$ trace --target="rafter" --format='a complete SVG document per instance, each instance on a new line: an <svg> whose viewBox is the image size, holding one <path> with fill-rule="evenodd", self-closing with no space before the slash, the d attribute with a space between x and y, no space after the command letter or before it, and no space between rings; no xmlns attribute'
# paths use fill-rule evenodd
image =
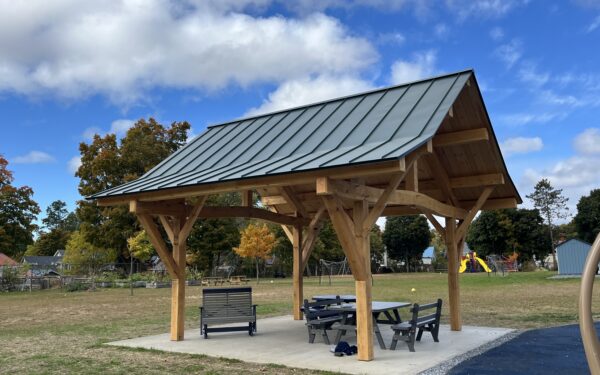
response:
<svg viewBox="0 0 600 375"><path fill-rule="evenodd" d="M187 208L184 199L175 199L173 200L165 201L145 202L133 200L129 201L129 211L137 215L142 214L159 215L172 216L174 217L185 216Z"/></svg>
<svg viewBox="0 0 600 375"><path fill-rule="evenodd" d="M213 206L204 206L199 213L199 217L208 218L237 218L241 217L258 219L280 224L296 226L295 225L307 225L311 220L276 213L263 209L250 207L232 206L225 207Z"/></svg>
<svg viewBox="0 0 600 375"><path fill-rule="evenodd" d="M475 128L477 129L472 129L453 132L440 134L435 135L433 139L433 146L436 147L452 146L457 145L476 142L485 141L489 140L489 133L487 128Z"/></svg>
<svg viewBox="0 0 600 375"><path fill-rule="evenodd" d="M458 200L454 194L450 185L450 180L447 173L445 169L442 165L440 160L435 152L429 154L427 160L431 173L434 177L439 187L448 199L448 202L457 207L459 204Z"/></svg>
<svg viewBox="0 0 600 375"><path fill-rule="evenodd" d="M294 209L300 216L305 218L309 217L308 213L301 200L297 196L291 187L287 186L283 186L280 190L281 194L285 199L287 203L291 205Z"/></svg>

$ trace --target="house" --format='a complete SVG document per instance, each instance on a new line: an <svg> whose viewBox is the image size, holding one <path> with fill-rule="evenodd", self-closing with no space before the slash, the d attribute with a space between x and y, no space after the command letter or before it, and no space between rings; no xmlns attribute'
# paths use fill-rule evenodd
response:
<svg viewBox="0 0 600 375"><path fill-rule="evenodd" d="M591 248L591 244L577 239L571 239L559 244L556 248L556 254L558 266L558 273L561 275L581 275L589 252Z"/></svg>
<svg viewBox="0 0 600 375"><path fill-rule="evenodd" d="M63 270L62 269L62 256L24 256L22 263L29 265L31 275L36 276L56 275L60 275L59 271Z"/></svg>
<svg viewBox="0 0 600 375"><path fill-rule="evenodd" d="M17 262L3 253L0 252L0 278L1 276L2 278L4 269L10 267L14 268L18 266L18 262Z"/></svg>

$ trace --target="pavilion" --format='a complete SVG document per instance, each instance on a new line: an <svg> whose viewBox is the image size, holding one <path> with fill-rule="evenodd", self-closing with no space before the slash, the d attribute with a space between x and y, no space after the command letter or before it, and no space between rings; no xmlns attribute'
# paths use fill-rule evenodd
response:
<svg viewBox="0 0 600 375"><path fill-rule="evenodd" d="M466 70L455 73L211 126L203 133L138 179L88 197L102 206L128 204L149 236L172 278L171 340L183 340L184 316L186 240L197 218L236 217L254 218L281 224L293 245L293 315L296 320L302 319L301 305L303 300L302 275L318 235L322 221L329 218L348 258L355 284L357 303L357 326L358 360L373 360L373 329L371 315L370 229L380 216L424 214L445 240L448 250L448 281L451 330L459 331L462 327L458 273L459 259L468 228L478 211L517 207L521 199L507 171L473 71ZM239 191L242 199L242 206L217 207L205 205L207 195ZM157 223L162 226L168 237L168 243L164 241ZM255 194L262 200L259 208L253 205ZM444 217L443 225L436 217Z"/></svg>

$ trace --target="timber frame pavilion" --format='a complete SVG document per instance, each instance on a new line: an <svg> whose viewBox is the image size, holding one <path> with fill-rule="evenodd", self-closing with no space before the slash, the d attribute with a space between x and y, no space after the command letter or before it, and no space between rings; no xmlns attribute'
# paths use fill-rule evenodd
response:
<svg viewBox="0 0 600 375"><path fill-rule="evenodd" d="M448 252L448 294L451 329L459 332L462 327L458 268L466 233L478 211L515 207L522 201L508 174L473 71L467 70L456 73L212 126L199 136L138 179L88 197L101 206L128 205L146 231L172 279L171 322L171 340L183 340L184 323L186 240L197 218L236 217L254 218L280 224L293 244L293 317L302 320L303 284L302 276L324 219L331 221L352 269L357 297L357 330L358 360L373 360L373 329L371 315L370 229L380 216L424 214L446 242ZM234 207L205 206L207 196L225 192L240 192L243 205ZM254 206L254 193L259 196L262 204ZM169 241L164 241L159 226L166 232Z"/></svg>

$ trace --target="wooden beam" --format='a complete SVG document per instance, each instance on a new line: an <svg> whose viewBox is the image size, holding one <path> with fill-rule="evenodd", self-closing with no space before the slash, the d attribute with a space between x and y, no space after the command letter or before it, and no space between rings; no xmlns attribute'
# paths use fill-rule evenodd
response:
<svg viewBox="0 0 600 375"><path fill-rule="evenodd" d="M357 245L357 249L361 256L362 262L361 266L365 276L365 280L355 280L356 304L357 341L358 351L358 359L364 361L369 361L374 358L373 347L373 318L371 300L372 302L371 288L372 290L370 263L370 233L362 230L364 228L368 213L368 202L365 200L354 202L353 211L353 220L355 228L355 236L354 240ZM352 268L353 273L355 268Z"/></svg>
<svg viewBox="0 0 600 375"><path fill-rule="evenodd" d="M431 223L439 234L444 238L446 234L445 235L445 230L443 226L439 222L432 214L426 213L425 215L427 218Z"/></svg>
<svg viewBox="0 0 600 375"><path fill-rule="evenodd" d="M487 128L475 128L477 129L472 129L453 132L449 133L437 134L433 137L433 146L436 147L452 146L457 145L476 142L485 141L489 140L489 133Z"/></svg>
<svg viewBox="0 0 600 375"><path fill-rule="evenodd" d="M251 190L243 190L240 192L241 196L241 205L247 207L252 207L254 202L253 197L253 191Z"/></svg>
<svg viewBox="0 0 600 375"><path fill-rule="evenodd" d="M469 211L467 215L456 231L456 237L457 241L461 241L464 237L469 226L474 218L490 195L494 189L494 187L486 187L481 194L477 201Z"/></svg>
<svg viewBox="0 0 600 375"><path fill-rule="evenodd" d="M280 190L282 195L285 199L287 203L291 205L294 209L300 216L305 218L309 217L308 213L300 199L297 198L296 194L291 187L287 186L283 186Z"/></svg>
<svg viewBox="0 0 600 375"><path fill-rule="evenodd" d="M204 197L199 198L186 219L181 229L180 237L183 242L185 242L191 231L200 213L203 208L207 198L207 196L202 196Z"/></svg>
<svg viewBox="0 0 600 375"><path fill-rule="evenodd" d="M173 218L171 223L174 230L172 246L173 248L173 258L178 271L178 279L172 280L171 307L171 341L181 341L184 339L185 317L185 281L186 253L185 238L181 237L182 218Z"/></svg>
<svg viewBox="0 0 600 375"><path fill-rule="evenodd" d="M307 229L302 248L302 271L304 271L317 239L321 229L321 220L323 216L326 208L322 205L312 219L310 224Z"/></svg>
<svg viewBox="0 0 600 375"><path fill-rule="evenodd" d="M393 175L387 187L381 194L377 200L374 206L370 211L367 216L363 221L363 226L362 230L365 232L369 231L373 225L375 223L382 213L387 204L390 197L396 190L398 186L404 177L406 173L405 171L404 173Z"/></svg>
<svg viewBox="0 0 600 375"><path fill-rule="evenodd" d="M141 214L160 215L179 217L185 215L186 211L185 199L176 199L169 201L143 202L134 200L129 201L129 211L137 215Z"/></svg>
<svg viewBox="0 0 600 375"><path fill-rule="evenodd" d="M205 195L260 188L266 186L288 186L304 184L313 184L317 178L324 177L335 179L341 179L377 175L385 175L403 171L404 161L393 160L388 161L319 169L312 171L290 173L285 175L265 176L245 179L164 189L154 191L133 193L110 197L97 198L96 201L98 206L110 206L128 204L131 200L146 201L171 200L171 199Z"/></svg>
<svg viewBox="0 0 600 375"><path fill-rule="evenodd" d="M448 269L449 308L450 312L450 323L452 331L459 331L462 329L460 300L460 288L458 276L458 255L457 240L455 236L456 226L456 218L446 217L445 230L446 235L445 240L447 249Z"/></svg>
<svg viewBox="0 0 600 375"><path fill-rule="evenodd" d="M454 189L459 188L465 188L487 186L501 185L505 183L504 176L502 173L492 173L494 174L473 175L475 176L460 177L450 178L450 187Z"/></svg>
<svg viewBox="0 0 600 375"><path fill-rule="evenodd" d="M277 213L262 209L251 207L239 207L235 206L231 207L207 206L203 206L199 214L199 217L208 218L241 218L241 217L258 219L280 224L289 225L306 225L311 221L307 219L294 217Z"/></svg>
<svg viewBox="0 0 600 375"><path fill-rule="evenodd" d="M302 228L299 226L294 226L292 230L293 236L293 308L293 312L294 320L303 320L303 315L301 308L303 303L303 299L302 256Z"/></svg>
<svg viewBox="0 0 600 375"><path fill-rule="evenodd" d="M177 266L160 233L156 225L153 221L151 216L147 214L140 214L138 217L139 222L145 230L151 242L164 264L172 279L176 279L179 278L179 272Z"/></svg>
<svg viewBox="0 0 600 375"><path fill-rule="evenodd" d="M418 161L415 161L409 169L406 174L405 185L405 190L413 191L418 192L419 190L418 166Z"/></svg>
<svg viewBox="0 0 600 375"><path fill-rule="evenodd" d="M159 219L168 237L172 244L175 241L174 236L175 238L174 229L174 228L168 217L164 215L159 215Z"/></svg>
<svg viewBox="0 0 600 375"><path fill-rule="evenodd" d="M481 210L490 210L510 208L516 208L518 204L516 198L498 198L494 199L489 199L485 202L481 208ZM468 209L476 204L476 201L462 201L460 203L461 207Z"/></svg>
<svg viewBox="0 0 600 375"><path fill-rule="evenodd" d="M454 194L450 185L450 180L446 171L438 157L435 152L428 156L427 163L430 169L431 173L436 181L439 188L440 188L447 198L449 203L455 206L459 206L459 202ZM448 216L446 215L440 215L443 216Z"/></svg>
<svg viewBox="0 0 600 375"><path fill-rule="evenodd" d="M446 204L426 195L421 193L403 190L395 190L389 200L389 204L413 206L420 208L440 216L463 218L467 215L467 211L461 208Z"/></svg>

